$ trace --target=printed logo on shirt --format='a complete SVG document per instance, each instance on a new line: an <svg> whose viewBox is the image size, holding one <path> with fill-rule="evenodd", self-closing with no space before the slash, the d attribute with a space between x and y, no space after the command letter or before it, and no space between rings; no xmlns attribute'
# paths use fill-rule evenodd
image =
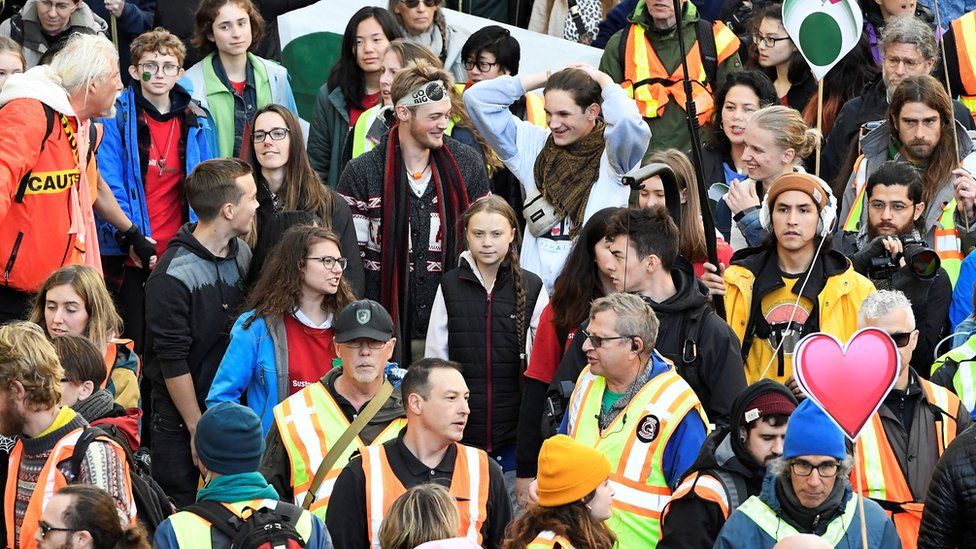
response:
<svg viewBox="0 0 976 549"><path fill-rule="evenodd" d="M25 192L26 195L37 194L55 194L63 192L80 181L80 172L76 169L47 172L33 172L27 181Z"/></svg>
<svg viewBox="0 0 976 549"><path fill-rule="evenodd" d="M311 382L306 380L294 380L293 378L292 383L292 387L297 389L301 389L311 384Z"/></svg>
<svg viewBox="0 0 976 549"><path fill-rule="evenodd" d="M649 414L641 419L636 428L636 435L639 440L645 443L649 443L656 439L659 433L660 427L659 419L655 416Z"/></svg>

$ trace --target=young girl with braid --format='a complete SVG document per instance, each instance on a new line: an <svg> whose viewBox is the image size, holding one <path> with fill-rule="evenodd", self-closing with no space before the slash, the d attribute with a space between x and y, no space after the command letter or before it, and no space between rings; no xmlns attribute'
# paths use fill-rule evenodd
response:
<svg viewBox="0 0 976 549"><path fill-rule="evenodd" d="M456 268L443 275L433 304L427 334L425 355L460 362L470 393L470 412L462 443L483 449L502 465L510 491L514 485L515 471L515 444L521 396L521 376L528 362L529 342L533 339L542 312L548 302L548 295L537 275L520 268L518 254L519 233L515 213L505 200L498 196L489 196L472 204L462 216L462 231L467 245Z"/></svg>

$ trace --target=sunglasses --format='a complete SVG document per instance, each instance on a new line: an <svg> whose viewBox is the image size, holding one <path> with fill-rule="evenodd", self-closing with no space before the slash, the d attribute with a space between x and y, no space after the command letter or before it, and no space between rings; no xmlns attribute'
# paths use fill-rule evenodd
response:
<svg viewBox="0 0 976 549"><path fill-rule="evenodd" d="M401 3L405 5L408 9L412 9L416 8L420 4L421 0L400 0ZM440 2L440 0L422 0L425 6L433 8L437 6Z"/></svg>
<svg viewBox="0 0 976 549"><path fill-rule="evenodd" d="M913 330L912 332L896 333L889 334L895 343L898 348L902 348L906 347L909 343L914 332Z"/></svg>
<svg viewBox="0 0 976 549"><path fill-rule="evenodd" d="M38 526L40 531L41 539L43 539L51 532L74 532L79 531L76 529L57 527L52 526L43 521L39 521Z"/></svg>

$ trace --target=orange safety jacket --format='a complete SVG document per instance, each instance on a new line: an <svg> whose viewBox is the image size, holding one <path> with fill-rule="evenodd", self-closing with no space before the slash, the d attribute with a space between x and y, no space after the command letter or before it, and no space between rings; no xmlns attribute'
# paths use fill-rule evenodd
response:
<svg viewBox="0 0 976 549"><path fill-rule="evenodd" d="M969 110L976 121L976 11L970 11L953 21L951 25L956 48L957 63L959 74L959 79L962 84L963 89L954 91L959 94L959 99Z"/></svg>
<svg viewBox="0 0 976 549"><path fill-rule="evenodd" d="M43 467L35 485L35 489L30 499L24 516L19 534L19 545L16 541L15 505L23 445L19 439L10 454L8 474L5 487L5 504L4 516L7 538L5 547L19 549L34 549L38 546L35 537L43 510L53 495L70 483L58 465L72 457L75 446L86 428L81 427L72 431L56 443ZM130 506L127 514L133 522L137 514L132 493L129 468L125 452L118 444L109 438L100 436L94 440L107 443L116 453L124 466L126 485L120 488L124 490Z"/></svg>
<svg viewBox="0 0 976 549"><path fill-rule="evenodd" d="M481 545L483 541L481 530L486 519L490 480L487 454L482 450L457 443L453 474L449 488L458 510L460 521L458 537L465 537ZM381 523L396 498L405 493L406 489L390 467L385 445L371 445L362 454L362 464L366 481L366 508L370 545L375 548L379 547L379 531Z"/></svg>
<svg viewBox="0 0 976 549"><path fill-rule="evenodd" d="M22 292L34 293L52 272L65 265L85 263L86 247L97 252L97 240L92 220L79 219L95 200L99 178L95 161L86 154L79 158L78 142L74 135L78 130L78 120L72 116L63 118L72 132L67 132L62 122L62 115L55 112L51 121L51 109L34 99L16 99L4 105L0 112L0 128L8 128L17 135L3 135L0 153L0 284ZM77 190L79 202L88 201L87 205L72 204L72 188L82 181L80 166L84 166L88 188ZM91 227L83 233L71 230L73 225ZM78 237L87 233L87 243Z"/></svg>
<svg viewBox="0 0 976 549"><path fill-rule="evenodd" d="M631 98L635 99L643 118L655 118L663 115L664 109L672 98L680 108L684 108L687 97L683 85L684 72L680 62L671 74L664 67L641 25L634 23L627 34L624 64L624 81L621 85ZM708 80L701 56L699 44L697 40L687 54L687 66L693 82L693 96L699 124L704 125L710 120L714 110L714 104L712 84ZM712 27L719 65L737 52L740 44L738 37L722 22L715 22Z"/></svg>
<svg viewBox="0 0 976 549"><path fill-rule="evenodd" d="M893 504L885 506L888 514L893 520L904 548L915 549L917 543L924 504L913 496L903 469L885 433L880 414L876 412L858 438L856 447L855 470L851 472L851 485L868 498ZM934 427L937 439L937 452L940 457L957 433L957 425L953 419L960 406L960 400L948 390L923 379L918 378L928 404L942 411L937 414ZM856 468L861 469L862 485L858 485ZM892 511L891 507L899 507L900 511Z"/></svg>

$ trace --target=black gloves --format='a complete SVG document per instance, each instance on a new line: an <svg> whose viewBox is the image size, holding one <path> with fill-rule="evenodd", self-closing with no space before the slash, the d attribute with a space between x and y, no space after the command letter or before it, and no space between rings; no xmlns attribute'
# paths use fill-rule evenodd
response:
<svg viewBox="0 0 976 549"><path fill-rule="evenodd" d="M134 223L126 232L116 232L115 238L120 247L123 251L128 252L132 247L142 263L142 267L148 269L151 267L150 262L151 258L156 255L156 246L145 237Z"/></svg>

